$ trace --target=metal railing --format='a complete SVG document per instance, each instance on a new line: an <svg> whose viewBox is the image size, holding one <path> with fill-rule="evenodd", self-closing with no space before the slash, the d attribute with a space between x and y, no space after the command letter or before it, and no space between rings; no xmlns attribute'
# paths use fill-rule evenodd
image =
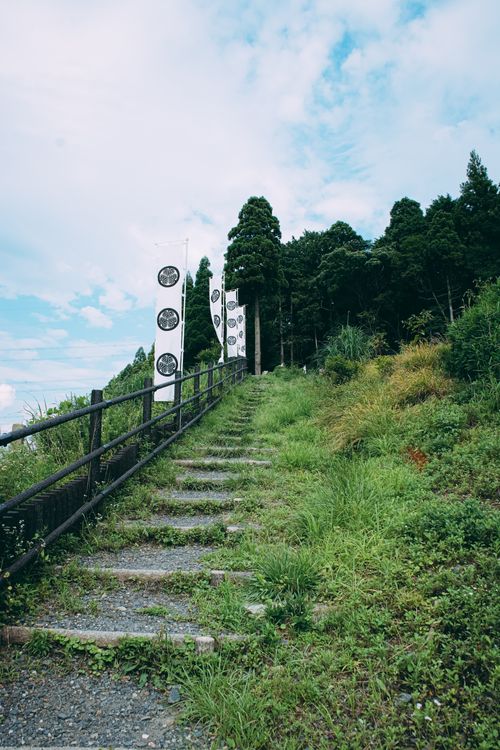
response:
<svg viewBox="0 0 500 750"><path fill-rule="evenodd" d="M219 402L227 388L231 388L245 377L247 370L246 359L238 358L222 364L215 364L202 370L197 366L192 374L181 376L179 372L167 383L154 386L151 378L145 378L142 389L110 399L103 399L103 390L92 390L90 405L0 435L0 448L80 418L89 416L89 449L86 454L0 504L0 560L4 559L0 573L0 583L20 570L38 555L40 551L73 526L148 462L158 455ZM141 424L102 444L102 421L103 411L132 400L142 398L142 419ZM173 405L152 417L153 393L174 384ZM129 443L104 464L101 460L103 455L121 446L136 437L136 442ZM193 396L182 399L183 385L192 380ZM61 481L85 467L87 473L61 485ZM147 447L153 449L139 460L139 448ZM202 376L206 376L206 387L201 388ZM163 422L169 417L173 418L167 423ZM9 546L15 550L9 554Z"/></svg>

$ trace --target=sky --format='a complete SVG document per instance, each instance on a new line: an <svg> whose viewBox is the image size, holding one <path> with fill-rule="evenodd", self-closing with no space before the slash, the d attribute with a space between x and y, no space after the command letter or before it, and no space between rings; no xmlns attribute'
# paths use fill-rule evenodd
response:
<svg viewBox="0 0 500 750"><path fill-rule="evenodd" d="M250 195L265 195L280 221L284 240L343 219L369 239L382 234L393 202L408 194L426 207L438 194L458 194L471 149L476 148L495 182L500 179L500 3L496 0L16 0L0 0L0 383L0 432L26 417L26 407L33 410L100 387L129 362L140 345L149 350L154 337L154 268L159 242L189 238L189 267L195 271L201 257L208 254L215 272L222 267L227 231L236 224L239 210Z"/></svg>

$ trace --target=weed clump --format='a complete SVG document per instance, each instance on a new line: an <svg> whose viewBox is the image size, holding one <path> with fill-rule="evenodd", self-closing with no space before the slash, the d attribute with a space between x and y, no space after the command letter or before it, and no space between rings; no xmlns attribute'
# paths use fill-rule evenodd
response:
<svg viewBox="0 0 500 750"><path fill-rule="evenodd" d="M257 563L255 575L250 587L252 597L266 604L266 615L270 621L280 625L289 622L295 630L305 630L310 626L312 618L312 596L318 589L320 582L320 569L317 557L310 548L304 547L297 550L284 546L266 552Z"/></svg>

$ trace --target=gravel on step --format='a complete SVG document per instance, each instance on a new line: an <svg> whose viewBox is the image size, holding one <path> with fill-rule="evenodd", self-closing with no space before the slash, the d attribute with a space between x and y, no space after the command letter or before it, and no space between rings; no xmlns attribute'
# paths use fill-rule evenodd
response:
<svg viewBox="0 0 500 750"><path fill-rule="evenodd" d="M44 670L37 671L26 666L13 683L0 683L0 714L4 717L0 725L0 747L28 745L39 747L76 746L140 748L155 748L177 750L207 750L211 745L208 735L199 727L177 726L178 707L167 703L167 698L154 688L140 688L129 678L115 679L106 673L95 676L74 672L63 675Z"/></svg>
<svg viewBox="0 0 500 750"><path fill-rule="evenodd" d="M216 471L207 471L193 469L177 477L177 481L199 480L204 481L221 482L238 479L240 475L234 472Z"/></svg>
<svg viewBox="0 0 500 750"><path fill-rule="evenodd" d="M141 545L133 547L129 547L116 551L100 551L92 555L79 557L79 563L86 567L114 568L129 569L162 569L171 571L184 570L198 571L205 568L201 558L215 548L208 546L194 545L174 547L166 549L151 545Z"/></svg>
<svg viewBox="0 0 500 750"><path fill-rule="evenodd" d="M163 499L189 502L190 501L224 501L232 499L232 494L226 491L222 491L217 489L218 490L169 490L161 491L156 495Z"/></svg>
<svg viewBox="0 0 500 750"><path fill-rule="evenodd" d="M140 519L133 521L128 521L125 526L163 527L167 526L176 527L203 527L223 522L222 515L204 515L175 516L162 514L158 514L146 519Z"/></svg>
<svg viewBox="0 0 500 750"><path fill-rule="evenodd" d="M35 618L22 619L20 624L84 630L158 633L159 632L199 635L205 634L198 624L192 620L196 615L196 611L189 598L183 595L168 594L153 588L136 589L122 584L119 588L109 591L97 589L82 596L82 611L75 613L58 612L56 606ZM161 607L165 609L165 613L150 614L139 611L150 607Z"/></svg>

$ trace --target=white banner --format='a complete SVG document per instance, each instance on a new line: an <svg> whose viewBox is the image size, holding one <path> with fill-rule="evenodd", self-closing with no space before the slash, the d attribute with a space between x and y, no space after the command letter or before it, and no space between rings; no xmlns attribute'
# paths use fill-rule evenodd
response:
<svg viewBox="0 0 500 750"><path fill-rule="evenodd" d="M176 371L182 372L183 361L184 289L187 243L183 242L170 244L160 252L162 259L158 265L157 278L155 358L154 379L154 384L159 385L173 380ZM174 397L174 385L160 389L154 393L154 401L172 401Z"/></svg>
<svg viewBox="0 0 500 750"><path fill-rule="evenodd" d="M237 316L237 356L242 357L246 357L246 306L241 306L236 308Z"/></svg>
<svg viewBox="0 0 500 750"><path fill-rule="evenodd" d="M223 297L222 276L220 275L214 276L209 281L210 308L212 320L217 337L222 346L224 342L224 330L223 323L224 319L223 308Z"/></svg>
<svg viewBox="0 0 500 750"><path fill-rule="evenodd" d="M237 326L238 290L230 290L225 292L226 324L226 340L228 357L237 357L237 337L238 333Z"/></svg>

